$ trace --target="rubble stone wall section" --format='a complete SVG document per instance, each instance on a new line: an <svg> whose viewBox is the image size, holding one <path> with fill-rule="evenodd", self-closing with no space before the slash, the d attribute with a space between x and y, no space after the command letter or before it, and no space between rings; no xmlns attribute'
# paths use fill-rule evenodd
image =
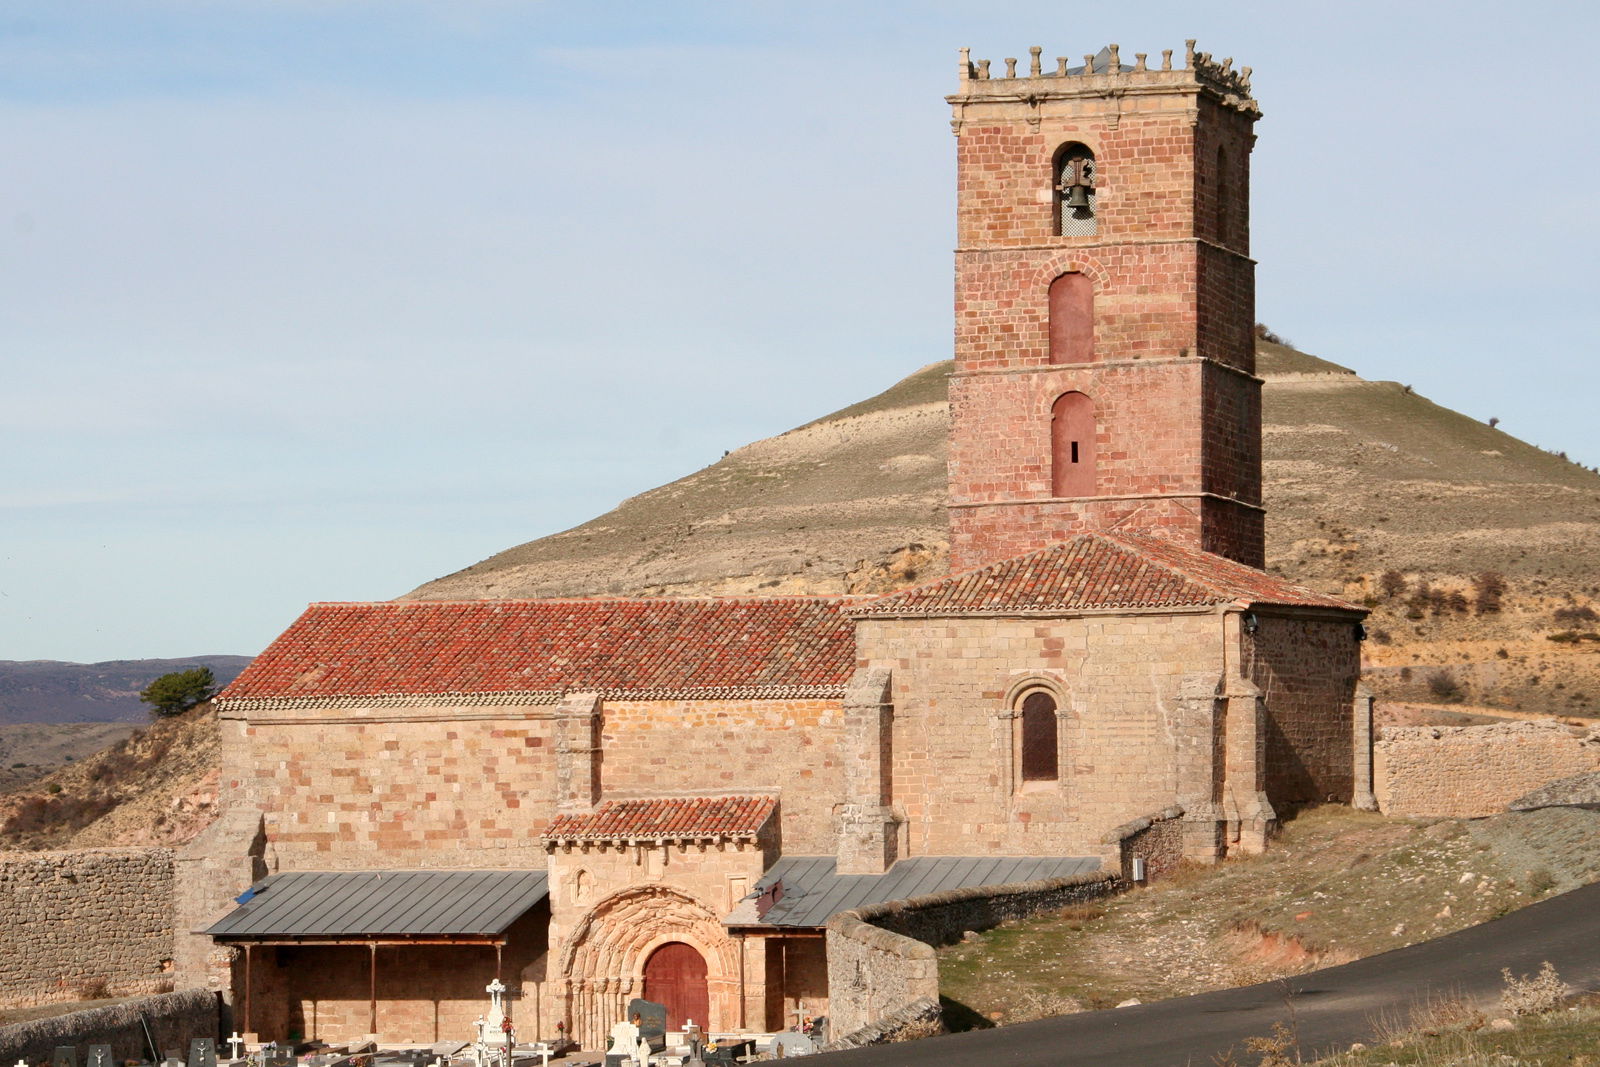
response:
<svg viewBox="0 0 1600 1067"><path fill-rule="evenodd" d="M830 1033L848 1036L875 1024L925 997L938 1001L938 973L934 947L958 941L966 931L987 930L1007 920L1018 919L1113 894L1125 885L1119 877L1107 871L1067 878L950 891L843 912L827 922L826 933L829 985Z"/></svg>
<svg viewBox="0 0 1600 1067"><path fill-rule="evenodd" d="M1258 631L1245 639L1246 674L1261 691L1267 714L1266 729L1267 754L1266 791L1273 806L1328 802L1351 803L1354 789L1353 719L1356 687L1360 671L1360 643L1355 626L1361 617L1353 612L1344 618L1279 616L1258 608Z"/></svg>
<svg viewBox="0 0 1600 1067"><path fill-rule="evenodd" d="M169 992L173 981L173 852L168 848L111 848L62 851L0 853L0 1005L12 1006Z"/></svg>
<svg viewBox="0 0 1600 1067"><path fill-rule="evenodd" d="M1123 880L1131 884L1133 880L1133 861L1135 857L1143 859L1146 865L1145 875L1147 880L1153 880L1179 868L1184 858L1184 828L1181 820L1183 807L1173 806L1151 816L1134 820L1106 834L1106 842L1118 845L1120 856L1120 874Z"/></svg>
<svg viewBox="0 0 1600 1067"><path fill-rule="evenodd" d="M219 1009L216 994L203 990L186 990L0 1027L0 1062L50 1063L54 1047L65 1045L77 1046L79 1063L85 1061L89 1044L110 1044L113 1062L150 1059L145 1033L145 1023L160 1052L176 1051L185 1061L193 1038L219 1038ZM225 1056L225 1046L217 1046Z"/></svg>
<svg viewBox="0 0 1600 1067"><path fill-rule="evenodd" d="M1452 817L1480 817L1500 812L1513 800L1553 780L1600 770L1600 727L1573 727L1550 721L1519 721L1467 727L1387 727L1374 745L1374 789L1382 812L1389 815Z"/></svg>

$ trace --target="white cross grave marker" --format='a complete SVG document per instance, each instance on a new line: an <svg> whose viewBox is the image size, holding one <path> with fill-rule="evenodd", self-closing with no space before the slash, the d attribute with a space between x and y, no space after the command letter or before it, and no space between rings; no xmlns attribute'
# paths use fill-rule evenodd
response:
<svg viewBox="0 0 1600 1067"><path fill-rule="evenodd" d="M240 1048L245 1042L238 1032L234 1031L232 1035L227 1039L227 1043L232 1047L232 1058L236 1059L240 1058Z"/></svg>

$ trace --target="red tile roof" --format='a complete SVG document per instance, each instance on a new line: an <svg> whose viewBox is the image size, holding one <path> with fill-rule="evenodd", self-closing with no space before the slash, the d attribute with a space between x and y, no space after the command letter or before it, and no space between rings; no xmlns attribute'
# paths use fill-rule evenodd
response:
<svg viewBox="0 0 1600 1067"><path fill-rule="evenodd" d="M584 599L523 601L314 603L220 695L223 701L594 691L610 694L632 693L734 695L751 690L804 692L842 689L854 667L853 623L842 613L849 601L832 598L785 597L756 599Z"/></svg>
<svg viewBox="0 0 1600 1067"><path fill-rule="evenodd" d="M547 845L574 842L653 840L750 840L756 838L775 810L777 800L772 796L727 796L723 797L686 797L611 801L602 802L591 814L557 816L540 837Z"/></svg>
<svg viewBox="0 0 1600 1067"><path fill-rule="evenodd" d="M1353 605L1224 558L1154 536L1121 532L1085 534L1034 552L859 605L850 612L855 616L1032 613L1203 607L1231 603L1308 607L1359 612Z"/></svg>

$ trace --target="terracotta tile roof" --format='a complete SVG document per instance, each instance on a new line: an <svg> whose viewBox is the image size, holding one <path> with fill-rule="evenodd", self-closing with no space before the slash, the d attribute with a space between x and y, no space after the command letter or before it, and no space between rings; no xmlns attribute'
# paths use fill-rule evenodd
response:
<svg viewBox="0 0 1600 1067"><path fill-rule="evenodd" d="M759 690L767 696L841 691L854 666L853 623L842 613L851 601L832 598L785 597L756 599L583 599L521 601L321 603L312 605L220 695L223 702L390 697L435 694L532 694L575 691L732 696Z"/></svg>
<svg viewBox="0 0 1600 1067"><path fill-rule="evenodd" d="M557 816L540 837L548 845L575 842L657 840L750 840L756 838L775 810L777 801L773 796L746 796L658 798L602 802L591 814Z"/></svg>
<svg viewBox="0 0 1600 1067"><path fill-rule="evenodd" d="M1128 533L1091 533L1028 554L855 606L850 613L855 616L1032 613L1203 607L1231 603L1308 607L1359 612L1353 605L1224 558L1154 536Z"/></svg>

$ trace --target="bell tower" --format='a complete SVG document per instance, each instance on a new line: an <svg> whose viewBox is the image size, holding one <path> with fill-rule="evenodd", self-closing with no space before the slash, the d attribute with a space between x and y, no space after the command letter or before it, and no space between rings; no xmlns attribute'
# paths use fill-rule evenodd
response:
<svg viewBox="0 0 1600 1067"><path fill-rule="evenodd" d="M1249 160L1259 108L1250 95L1250 71L1196 52L1192 40L1178 64L1169 50L1152 66L1144 53L1124 65L1114 44L1076 65L1061 57L1046 69L1035 46L1023 72L1008 58L1002 74L961 52L952 121L958 147L958 229L950 482L952 567L960 570L1009 558L1090 530L1126 530L1159 534L1259 568L1264 563L1259 379L1254 374L1254 264L1249 255Z"/></svg>

